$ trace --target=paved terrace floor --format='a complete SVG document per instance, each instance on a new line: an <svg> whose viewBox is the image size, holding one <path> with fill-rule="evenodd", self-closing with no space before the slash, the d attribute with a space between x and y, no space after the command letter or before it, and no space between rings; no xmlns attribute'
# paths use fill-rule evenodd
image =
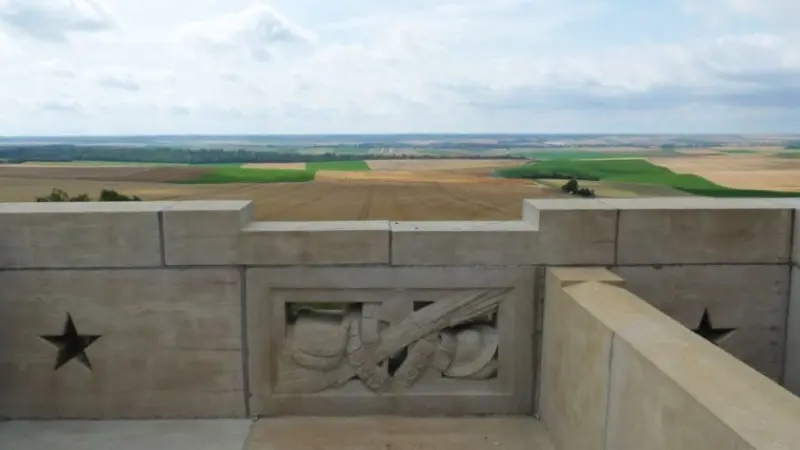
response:
<svg viewBox="0 0 800 450"><path fill-rule="evenodd" d="M0 422L0 449L5 450L318 450L478 450L488 449L511 450L555 450L542 424L529 417L479 418L423 418L369 417L365 418L276 418L256 420L126 421L20 421Z"/></svg>

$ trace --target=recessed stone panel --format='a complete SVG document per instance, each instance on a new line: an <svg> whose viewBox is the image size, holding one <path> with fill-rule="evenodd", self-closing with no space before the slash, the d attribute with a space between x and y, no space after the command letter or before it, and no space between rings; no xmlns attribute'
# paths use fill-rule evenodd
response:
<svg viewBox="0 0 800 450"><path fill-rule="evenodd" d="M618 267L613 270L623 277L629 290L688 328L705 334L722 348L765 375L777 381L782 377L784 360L786 312L789 287L789 267L780 265L748 265L719 266L692 265L688 266L640 267ZM704 314L708 320L703 324Z"/></svg>
<svg viewBox="0 0 800 450"><path fill-rule="evenodd" d="M291 414L318 415L407 414L415 415L501 413L525 413L530 411L533 385L533 346L531 333L533 322L533 269L441 268L434 270L419 268L288 268L284 269L248 269L248 323L253 413L270 415Z"/></svg>
<svg viewBox="0 0 800 450"><path fill-rule="evenodd" d="M144 269L140 270L78 270L0 272L0 343L0 418L157 418L236 417L245 415L241 353L240 272L234 269Z"/></svg>

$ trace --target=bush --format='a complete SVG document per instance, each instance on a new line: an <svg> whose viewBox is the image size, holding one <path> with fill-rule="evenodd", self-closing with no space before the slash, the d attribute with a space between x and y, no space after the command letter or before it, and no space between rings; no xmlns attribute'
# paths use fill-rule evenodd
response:
<svg viewBox="0 0 800 450"><path fill-rule="evenodd" d="M57 188L55 188L46 196L36 198L36 202L90 202L94 200L87 194L82 194L72 197L65 191ZM103 189L98 201L104 202L123 201L142 201L138 196L127 196L119 193L113 190L107 190Z"/></svg>
<svg viewBox="0 0 800 450"><path fill-rule="evenodd" d="M92 201L88 194L81 194L77 196L72 197L66 192L60 189L54 188L51 193L46 196L36 198L36 202L87 202Z"/></svg>
<svg viewBox="0 0 800 450"><path fill-rule="evenodd" d="M103 189L100 195L99 201L141 201L141 198L137 196L127 196L119 193L113 190L109 190Z"/></svg>
<svg viewBox="0 0 800 450"><path fill-rule="evenodd" d="M561 187L562 191L567 193L574 194L579 188L579 184L577 180L573 178Z"/></svg>

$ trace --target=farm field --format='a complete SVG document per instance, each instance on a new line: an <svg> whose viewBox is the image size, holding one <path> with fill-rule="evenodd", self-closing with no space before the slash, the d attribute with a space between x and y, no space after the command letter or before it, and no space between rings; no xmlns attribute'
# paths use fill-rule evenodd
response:
<svg viewBox="0 0 800 450"><path fill-rule="evenodd" d="M317 172L300 170L295 166L279 172L273 165L264 165L270 169L226 167L173 166L161 167L143 166L108 167L82 166L74 163L44 167L25 164L0 166L0 201L31 201L50 192L55 187L74 195L86 193L95 198L102 189L113 189L126 195L136 195L146 200L177 200L220 199L253 200L255 220L515 220L521 218L523 200L527 198L564 197L559 190L527 181L496 179L487 175L492 171L485 163L456 162L441 167L463 167L465 169L374 172L365 170L356 171L322 170ZM254 174L262 179L283 172L315 175L316 181L285 183L243 182L197 181L226 174ZM402 175L394 180L385 174Z"/></svg>
<svg viewBox="0 0 800 450"><path fill-rule="evenodd" d="M566 170L595 180L581 182L581 186L591 188L601 197L651 197L740 192L728 188L800 192L800 159L778 158L776 152L766 153L760 150L755 153L725 152L716 151L708 155L676 155L643 159L617 159L622 152L610 152L609 158L591 157L585 160L557 158L523 166L523 161L503 160L438 160L352 161L318 164L291 163L199 166L180 165L64 163L0 165L0 202L32 201L58 187L74 195L85 193L95 198L102 189L112 189L126 195L135 195L147 200L183 200L218 199L253 200L255 220L520 220L523 199L548 197L571 198L560 191L564 179L515 179L496 176L498 171L522 175L532 170L557 172Z"/></svg>
<svg viewBox="0 0 800 450"><path fill-rule="evenodd" d="M55 186L72 194L87 193L95 199L102 189L112 189L127 195L137 195L146 200L253 200L255 219L260 220L514 220L521 218L522 202L525 198L559 197L564 195L550 188L524 184L437 183L337 182L284 183L186 184L33 178L18 178L0 177L0 202L34 201L35 197L45 195Z"/></svg>
<svg viewBox="0 0 800 450"><path fill-rule="evenodd" d="M314 172L323 171L367 171L371 170L370 166L365 161L358 160L354 161L342 161L324 162L306 163L306 169Z"/></svg>
<svg viewBox="0 0 800 450"><path fill-rule="evenodd" d="M721 156L687 157L665 158L649 158L648 161L680 174L691 173L723 186L740 189L771 190L800 192L800 158L788 158L782 157L782 153L774 154L752 153L754 154L733 154Z"/></svg>
<svg viewBox="0 0 800 450"><path fill-rule="evenodd" d="M374 171L411 171L415 172L428 171L455 170L487 168L513 167L521 164L522 160L496 159L451 159L429 160L408 160L370 160L366 161L370 168Z"/></svg>
<svg viewBox="0 0 800 450"><path fill-rule="evenodd" d="M501 175L512 178L535 179L562 179L573 177L585 182L620 183L631 183L672 188L696 195L719 197L773 197L800 196L800 190L787 189L773 178L776 174L766 171L765 167L779 165L780 161L773 157L760 156L749 159L758 161L757 167L748 170L739 163L734 173L741 178L751 178L751 183L746 185L740 181L734 186L715 182L713 178L719 178L720 168L726 167L725 162L742 161L748 157L738 156L721 156L633 159L579 160L552 160L501 170ZM696 162L709 160L718 162L710 165L705 168ZM753 179L762 180L761 184L753 183Z"/></svg>

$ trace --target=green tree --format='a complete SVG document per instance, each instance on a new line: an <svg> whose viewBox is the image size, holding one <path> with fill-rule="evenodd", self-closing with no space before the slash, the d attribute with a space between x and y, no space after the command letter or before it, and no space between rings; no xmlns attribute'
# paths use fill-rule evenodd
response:
<svg viewBox="0 0 800 450"><path fill-rule="evenodd" d="M112 190L102 189L100 196L99 201L103 202L118 201L141 201L141 198L137 196L130 196L124 195Z"/></svg>
<svg viewBox="0 0 800 450"><path fill-rule="evenodd" d="M54 188L51 193L45 196L36 198L36 202L90 202L94 200L87 194L82 194L72 197L65 190ZM143 201L139 196L129 196L121 194L113 190L102 189L100 196L98 201L105 202L130 201Z"/></svg>
<svg viewBox="0 0 800 450"><path fill-rule="evenodd" d="M564 184L561 188L562 191L567 193L574 194L579 188L579 184L577 180L573 178L568 181L568 182Z"/></svg>
<svg viewBox="0 0 800 450"><path fill-rule="evenodd" d="M36 202L88 202L92 201L88 194L81 194L72 198L68 193L63 190L57 188L53 188L51 193L45 196L36 198Z"/></svg>

